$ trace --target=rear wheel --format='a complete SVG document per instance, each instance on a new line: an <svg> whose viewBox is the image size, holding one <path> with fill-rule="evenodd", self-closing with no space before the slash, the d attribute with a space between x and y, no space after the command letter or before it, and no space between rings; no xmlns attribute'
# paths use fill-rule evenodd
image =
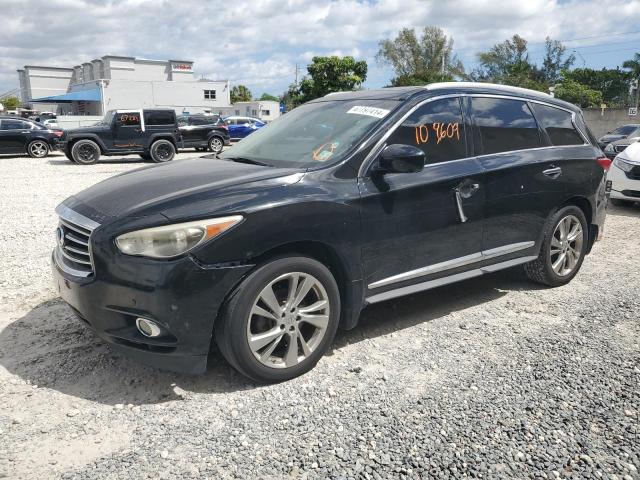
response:
<svg viewBox="0 0 640 480"><path fill-rule="evenodd" d="M67 158L71 161L75 163L75 160L73 158L69 149L66 149L64 153Z"/></svg>
<svg viewBox="0 0 640 480"><path fill-rule="evenodd" d="M35 158L42 158L46 157L49 153L49 146L46 141L40 140L35 140L30 142L27 148L27 152L30 157Z"/></svg>
<svg viewBox="0 0 640 480"><path fill-rule="evenodd" d="M216 136L214 136L209 140L208 145L209 150L213 152L214 153L219 153L223 150L224 146L224 142L223 141L220 137Z"/></svg>
<svg viewBox="0 0 640 480"><path fill-rule="evenodd" d="M223 309L215 327L215 340L225 358L241 373L259 382L279 382L299 376L312 369L330 345L337 330L340 312L340 298L337 284L329 270L319 262L307 257L285 257L273 260L261 266L244 280L233 293Z"/></svg>
<svg viewBox="0 0 640 480"><path fill-rule="evenodd" d="M150 154L148 153L140 153L139 156L143 159L147 161L150 161L152 159Z"/></svg>
<svg viewBox="0 0 640 480"><path fill-rule="evenodd" d="M174 145L168 140L161 139L154 142L151 146L150 151L150 155L151 159L155 162L160 163L171 161L174 157L176 152Z"/></svg>
<svg viewBox="0 0 640 480"><path fill-rule="evenodd" d="M100 149L97 143L91 140L79 140L72 146L71 155L74 161L79 164L86 165L97 163L100 157Z"/></svg>
<svg viewBox="0 0 640 480"><path fill-rule="evenodd" d="M537 259L525 265L525 270L530 280L550 286L560 286L568 283L579 271L585 256L588 242L587 227L586 219L582 210L575 206L568 206L561 209L550 217L546 225L544 238L539 255Z"/></svg>

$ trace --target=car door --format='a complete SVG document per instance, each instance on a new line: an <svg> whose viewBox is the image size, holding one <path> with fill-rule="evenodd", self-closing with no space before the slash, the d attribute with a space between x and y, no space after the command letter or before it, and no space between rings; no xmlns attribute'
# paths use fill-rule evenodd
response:
<svg viewBox="0 0 640 480"><path fill-rule="evenodd" d="M371 295L381 298L390 291L414 284L459 274L481 259L484 195L481 165L470 155L468 134L469 129L462 112L461 100L458 96L423 102L417 106L388 136L385 145L406 144L420 147L426 153L426 165L421 173L378 174L369 169L361 173L359 180L363 242L362 250L363 268L367 287Z"/></svg>
<svg viewBox="0 0 640 480"><path fill-rule="evenodd" d="M204 129L199 119L192 117L180 119L179 126L184 147L193 147L203 142L203 135Z"/></svg>
<svg viewBox="0 0 640 480"><path fill-rule="evenodd" d="M145 143L144 124L142 118L142 112L138 110L136 111L117 111L115 118L115 125L113 131L113 150L130 151L142 151L145 147Z"/></svg>
<svg viewBox="0 0 640 480"><path fill-rule="evenodd" d="M545 221L550 211L561 202L563 186L561 182L557 182L554 176L556 166L553 160L554 153L545 142L527 100L523 99L486 96L475 96L470 99L472 116L475 128L474 138L479 155L478 159L485 170L486 188L486 201L483 243L483 251L498 252L502 255L523 256L533 252L541 235Z"/></svg>
<svg viewBox="0 0 640 480"><path fill-rule="evenodd" d="M33 136L32 123L19 119L5 119L7 118L1 120L0 127L0 151L3 153L22 153L26 152L27 145L31 140Z"/></svg>
<svg viewBox="0 0 640 480"><path fill-rule="evenodd" d="M238 138L244 138L253 131L251 120L247 118L236 118L236 135L234 135Z"/></svg>

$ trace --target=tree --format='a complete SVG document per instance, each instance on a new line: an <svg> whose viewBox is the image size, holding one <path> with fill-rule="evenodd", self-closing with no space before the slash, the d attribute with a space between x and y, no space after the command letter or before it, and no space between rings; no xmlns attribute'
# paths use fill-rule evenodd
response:
<svg viewBox="0 0 640 480"><path fill-rule="evenodd" d="M279 98L273 95L267 93L263 93L261 97L260 96L259 101L279 101Z"/></svg>
<svg viewBox="0 0 640 480"><path fill-rule="evenodd" d="M571 70L563 70L561 74L561 82L567 81L571 81L579 83L592 90L598 91L602 93L602 101L611 107L618 106L626 106L628 101L628 88L631 77L631 73L618 69L620 68L596 70L588 68L578 68Z"/></svg>
<svg viewBox="0 0 640 480"><path fill-rule="evenodd" d="M602 93L592 89L582 84L572 80L566 80L555 86L555 97L559 98L584 108L589 107L599 107L603 100Z"/></svg>
<svg viewBox="0 0 640 480"><path fill-rule="evenodd" d="M623 68L630 70L630 72L632 79L636 79L640 78L640 53L635 53L633 59L627 60L623 62Z"/></svg>
<svg viewBox="0 0 640 480"><path fill-rule="evenodd" d="M556 40L552 40L548 37L546 37L545 44L545 54L541 71L542 77L547 84L551 85L559 81L563 70L567 70L572 66L575 61L575 55L572 54L567 57L565 55L566 49L562 43Z"/></svg>
<svg viewBox="0 0 640 480"><path fill-rule="evenodd" d="M308 75L301 82L299 88L289 89L292 97L299 96L299 101L304 102L318 98L332 92L355 90L360 87L366 78L368 68L366 61L357 61L351 56L340 57L336 56L317 56L312 58L312 63L307 66Z"/></svg>
<svg viewBox="0 0 640 480"><path fill-rule="evenodd" d="M242 85L234 85L231 89L230 93L230 97L231 103L243 102L247 102L252 100L252 95L250 90L246 86Z"/></svg>
<svg viewBox="0 0 640 480"><path fill-rule="evenodd" d="M426 26L422 32L422 36L418 38L414 29L403 28L395 39L386 39L379 42L379 49L376 58L379 63L389 65L394 69L396 76L391 82L392 86L411 85L419 85L441 81L450 81L457 77L464 77L464 68L461 61L453 53L453 39L445 35L442 29L432 26Z"/></svg>
<svg viewBox="0 0 640 480"><path fill-rule="evenodd" d="M4 106L5 110L13 110L21 106L21 101L18 97L14 96L9 96L0 100L0 103Z"/></svg>
<svg viewBox="0 0 640 480"><path fill-rule="evenodd" d="M529 61L529 56L527 50L527 41L523 38L516 34L513 37L493 46L490 50L479 54L480 68L476 73L482 79L500 83L500 81L510 77L520 77L533 71L532 65Z"/></svg>

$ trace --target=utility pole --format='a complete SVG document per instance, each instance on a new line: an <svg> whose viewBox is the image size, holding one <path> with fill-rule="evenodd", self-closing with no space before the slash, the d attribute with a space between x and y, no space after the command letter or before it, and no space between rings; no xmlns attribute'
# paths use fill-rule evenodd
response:
<svg viewBox="0 0 640 480"><path fill-rule="evenodd" d="M298 76L299 68L297 62L295 65L295 81L294 83L297 88L298 85Z"/></svg>

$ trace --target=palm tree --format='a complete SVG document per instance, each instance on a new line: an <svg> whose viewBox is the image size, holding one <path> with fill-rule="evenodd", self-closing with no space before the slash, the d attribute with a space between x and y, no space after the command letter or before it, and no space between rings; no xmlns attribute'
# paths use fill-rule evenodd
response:
<svg viewBox="0 0 640 480"><path fill-rule="evenodd" d="M636 79L640 78L640 53L635 53L633 60L627 60L623 62L623 68L631 70L632 78Z"/></svg>

